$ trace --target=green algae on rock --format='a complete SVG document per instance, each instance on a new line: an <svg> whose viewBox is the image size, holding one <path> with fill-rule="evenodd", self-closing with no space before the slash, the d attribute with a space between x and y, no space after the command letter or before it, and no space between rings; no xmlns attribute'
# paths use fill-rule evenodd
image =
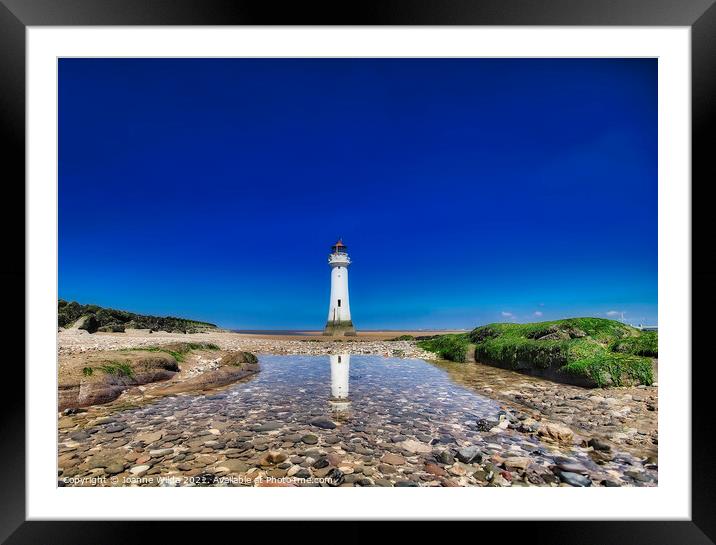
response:
<svg viewBox="0 0 716 545"><path fill-rule="evenodd" d="M652 357L658 357L658 338L656 332L645 332L617 321L598 318L571 318L562 320L523 324L507 323L494 323L479 327L466 334L445 335L419 342L421 347L452 361L465 361L470 359L468 353L474 344L474 358L479 362L563 382L587 386L616 386L640 384L651 385L654 381Z"/></svg>

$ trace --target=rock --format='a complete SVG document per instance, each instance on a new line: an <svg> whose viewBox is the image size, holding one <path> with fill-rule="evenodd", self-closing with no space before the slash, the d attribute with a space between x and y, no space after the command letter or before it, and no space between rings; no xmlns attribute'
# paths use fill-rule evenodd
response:
<svg viewBox="0 0 716 545"><path fill-rule="evenodd" d="M589 440L587 444L595 450L598 451L608 452L611 451L611 446L605 442L598 438L594 437Z"/></svg>
<svg viewBox="0 0 716 545"><path fill-rule="evenodd" d="M464 466L457 464L454 465L448 469L448 471L451 475L458 476L463 476L467 474L467 472Z"/></svg>
<svg viewBox="0 0 716 545"><path fill-rule="evenodd" d="M310 421L311 425L323 429L336 429L336 424L332 421L326 418L316 418Z"/></svg>
<svg viewBox="0 0 716 545"><path fill-rule="evenodd" d="M149 452L150 456L155 457L159 457L171 454L174 452L173 448L162 448L164 449L160 449L150 450Z"/></svg>
<svg viewBox="0 0 716 545"><path fill-rule="evenodd" d="M311 477L311 474L308 469L302 468L300 470L293 474L293 477L297 479L307 479Z"/></svg>
<svg viewBox="0 0 716 545"><path fill-rule="evenodd" d="M469 463L475 460L479 461L482 457L480 450L475 446L471 446L467 447L464 447L458 450L457 455L457 459L465 463Z"/></svg>
<svg viewBox="0 0 716 545"><path fill-rule="evenodd" d="M539 435L558 442L567 443L571 443L573 439L573 434L572 430L563 424L555 423L543 423L538 430Z"/></svg>
<svg viewBox="0 0 716 545"><path fill-rule="evenodd" d="M121 452L115 451L110 451L106 452L100 452L92 456L88 459L87 464L90 469L106 468L114 464L123 464L123 457Z"/></svg>
<svg viewBox="0 0 716 545"><path fill-rule="evenodd" d="M394 465L402 465L406 463L406 460L401 456L391 453L385 453L381 459L381 461L387 464Z"/></svg>
<svg viewBox="0 0 716 545"><path fill-rule="evenodd" d="M319 459L311 466L316 469L321 469L326 467L330 465L330 464L327 458L324 457Z"/></svg>
<svg viewBox="0 0 716 545"><path fill-rule="evenodd" d="M130 468L129 472L134 475L137 475L148 471L151 467L152 466L144 464L146 465L138 465L131 468Z"/></svg>
<svg viewBox="0 0 716 545"><path fill-rule="evenodd" d="M443 468L433 463L427 462L425 465L425 471L431 475L440 476L446 476L449 474Z"/></svg>
<svg viewBox="0 0 716 545"><path fill-rule="evenodd" d="M394 486L397 487L419 487L418 483L411 481L397 481Z"/></svg>
<svg viewBox="0 0 716 545"><path fill-rule="evenodd" d="M439 463L446 465L452 465L454 462L454 457L451 452L447 450L443 450L435 454L434 457Z"/></svg>
<svg viewBox="0 0 716 545"><path fill-rule="evenodd" d="M332 468L327 475L328 478L331 479L330 486L340 486L344 481L344 475L342 471L337 468Z"/></svg>
<svg viewBox="0 0 716 545"><path fill-rule="evenodd" d="M219 469L224 468L228 471L234 473L246 473L250 467L246 462L240 460L234 459L231 459L220 462Z"/></svg>
<svg viewBox="0 0 716 545"><path fill-rule="evenodd" d="M277 464L282 462L288 459L288 457L285 453L277 451L269 451L260 457L259 464L262 466L267 466Z"/></svg>
<svg viewBox="0 0 716 545"><path fill-rule="evenodd" d="M106 427L104 431L108 433L117 433L126 429L127 426L123 424L119 423L112 423Z"/></svg>
<svg viewBox="0 0 716 545"><path fill-rule="evenodd" d="M301 441L306 444L312 445L318 443L318 437L312 434L308 434L301 437Z"/></svg>
<svg viewBox="0 0 716 545"><path fill-rule="evenodd" d="M256 431L261 432L274 431L279 429L283 427L283 423L279 421L271 421L258 425L253 428Z"/></svg>
<svg viewBox="0 0 716 545"><path fill-rule="evenodd" d="M399 443L399 446L408 452L413 453L424 453L431 452L432 448L428 445L412 439L408 439Z"/></svg>
<svg viewBox="0 0 716 545"><path fill-rule="evenodd" d="M587 477L579 474L566 471L560 471L559 476L562 481L572 486L577 487L588 487L592 484L591 480Z"/></svg>
<svg viewBox="0 0 716 545"><path fill-rule="evenodd" d="M149 444L158 441L163 437L164 433L161 431L157 431L155 432L145 432L137 434L136 439L138 441L142 441Z"/></svg>
<svg viewBox="0 0 716 545"><path fill-rule="evenodd" d="M382 487L391 487L393 486L392 482L386 479L376 479L375 481L375 485Z"/></svg>
<svg viewBox="0 0 716 545"><path fill-rule="evenodd" d="M105 473L112 475L120 473L125 470L124 469L124 465L121 463L112 463L105 468Z"/></svg>
<svg viewBox="0 0 716 545"><path fill-rule="evenodd" d="M532 461L527 457L509 457L504 460L504 464L506 468L510 470L517 469L524 471L528 468Z"/></svg>
<svg viewBox="0 0 716 545"><path fill-rule="evenodd" d="M588 472L587 468L579 463L573 462L560 462L555 466L560 470L566 472L578 474L587 474Z"/></svg>

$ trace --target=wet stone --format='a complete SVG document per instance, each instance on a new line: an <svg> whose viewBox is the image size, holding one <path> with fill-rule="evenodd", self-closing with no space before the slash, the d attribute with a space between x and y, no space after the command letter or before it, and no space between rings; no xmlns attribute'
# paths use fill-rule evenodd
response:
<svg viewBox="0 0 716 545"><path fill-rule="evenodd" d="M655 449L640 457L623 450L624 445L658 445L658 435L631 413L621 412L622 402L592 402L588 393L498 369L456 365L448 370L417 360L354 355L351 359L350 403L339 410L329 402L330 368L326 356L261 356L261 372L247 381L227 386L220 396L196 394L153 398L142 406L128 408L115 403L91 408L91 415L60 416L58 475L106 475L115 470L133 475L164 474L171 476L284 475L300 480L315 476L338 476L333 486L656 486L658 463L655 457L645 462ZM491 375L496 394L521 396L535 407L521 412L469 387L451 380L454 372L470 377L474 368L477 376ZM324 347L333 344L292 341L296 347ZM570 431L557 427L546 433L545 416ZM620 391L602 393L605 400L621 396ZM654 415L641 400L641 414ZM210 476L202 486L216 486ZM650 390L641 394L645 398L657 395ZM306 482L297 486L329 486ZM573 429L575 440L565 441Z"/></svg>

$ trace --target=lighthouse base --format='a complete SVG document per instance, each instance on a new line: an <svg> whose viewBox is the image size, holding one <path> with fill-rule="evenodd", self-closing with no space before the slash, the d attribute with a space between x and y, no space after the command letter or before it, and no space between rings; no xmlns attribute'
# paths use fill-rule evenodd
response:
<svg viewBox="0 0 716 545"><path fill-rule="evenodd" d="M324 329L323 334L325 336L356 336L356 331L353 325L352 321L338 321L334 322L332 321L327 323Z"/></svg>

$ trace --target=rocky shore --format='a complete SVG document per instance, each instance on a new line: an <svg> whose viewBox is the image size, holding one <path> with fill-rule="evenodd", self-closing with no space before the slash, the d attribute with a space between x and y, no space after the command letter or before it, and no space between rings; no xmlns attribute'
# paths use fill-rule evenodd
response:
<svg viewBox="0 0 716 545"><path fill-rule="evenodd" d="M61 330L58 335L60 355L82 353L100 350L112 350L147 347L177 342L200 343L212 343L224 350L236 350L247 351L255 354L296 355L323 355L344 353L427 359L435 358L434 354L418 347L414 341L392 341L377 339L373 337L299 337L291 336L247 335L223 331L189 334L158 332L135 331L129 330L125 333L99 333L91 334L81 330Z"/></svg>
<svg viewBox="0 0 716 545"><path fill-rule="evenodd" d="M136 349L181 341L211 343L223 353L251 352L262 356L261 373L244 377L248 384L215 389L213 383L186 389L182 383L202 380L221 366L211 352L203 352L183 365L181 380L132 387L111 403L67 411L59 416L59 486L634 486L655 486L658 478L657 387L590 389L566 385L476 363L420 362L435 357L412 342L354 338L347 340L300 338L276 338L220 332L197 334L91 334L60 332L60 359L122 349ZM327 363L311 355L354 354L351 366L351 390L359 401L346 411L332 405L328 392L321 402ZM362 353L386 358L376 362Z"/></svg>

